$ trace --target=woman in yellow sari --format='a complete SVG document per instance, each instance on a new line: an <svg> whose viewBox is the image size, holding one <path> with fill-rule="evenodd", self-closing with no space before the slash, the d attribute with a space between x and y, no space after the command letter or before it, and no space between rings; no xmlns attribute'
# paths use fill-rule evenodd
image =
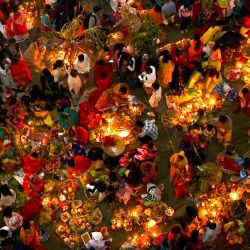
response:
<svg viewBox="0 0 250 250"><path fill-rule="evenodd" d="M168 55L164 55L159 58L159 68L157 76L158 76L158 81L163 88L166 88L168 85L172 80L172 74L174 69L174 65L172 61L170 60L170 56Z"/></svg>

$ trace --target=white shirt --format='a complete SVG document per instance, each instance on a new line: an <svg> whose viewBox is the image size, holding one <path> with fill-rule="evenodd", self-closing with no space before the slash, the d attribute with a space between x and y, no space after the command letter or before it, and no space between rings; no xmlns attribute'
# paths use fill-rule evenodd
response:
<svg viewBox="0 0 250 250"><path fill-rule="evenodd" d="M216 223L216 228L213 230L207 227L206 226L206 230L205 232L202 236L202 242L205 243L211 242L215 239L217 235L220 231L220 224L218 223Z"/></svg>
<svg viewBox="0 0 250 250"><path fill-rule="evenodd" d="M90 61L88 55L84 54L84 61L82 62L79 61L78 58L76 58L73 64L74 70L75 68L78 72L78 73L82 74L86 73L90 71Z"/></svg>
<svg viewBox="0 0 250 250"><path fill-rule="evenodd" d="M74 92L77 96L82 86L82 84L81 80L79 76L73 77L70 75L69 74L68 81L68 86L71 93L73 89L74 91Z"/></svg>
<svg viewBox="0 0 250 250"><path fill-rule="evenodd" d="M156 81L156 70L154 66L150 66L151 70L152 68L152 73L148 74L145 72L142 73L143 76L142 79L144 82L144 87L146 87L151 88L153 83Z"/></svg>

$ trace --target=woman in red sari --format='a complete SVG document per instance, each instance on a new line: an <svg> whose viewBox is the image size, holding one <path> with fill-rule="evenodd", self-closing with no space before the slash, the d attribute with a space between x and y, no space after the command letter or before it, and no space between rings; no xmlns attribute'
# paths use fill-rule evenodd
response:
<svg viewBox="0 0 250 250"><path fill-rule="evenodd" d="M13 57L10 66L10 70L12 78L17 87L24 87L28 85L32 82L32 75L27 63L23 58L18 59L17 57Z"/></svg>
<svg viewBox="0 0 250 250"><path fill-rule="evenodd" d="M8 37L13 37L18 41L20 41L28 38L29 36L28 30L27 27L25 14L20 10L18 10L18 6L14 5L13 8L13 12L11 12L8 19L6 23L6 32Z"/></svg>

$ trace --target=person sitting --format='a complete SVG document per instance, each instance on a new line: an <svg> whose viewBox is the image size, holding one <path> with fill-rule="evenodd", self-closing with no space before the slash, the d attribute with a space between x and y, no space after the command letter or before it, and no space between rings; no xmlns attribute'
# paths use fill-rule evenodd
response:
<svg viewBox="0 0 250 250"><path fill-rule="evenodd" d="M221 227L219 223L218 222L214 222L208 221L206 226L204 234L202 236L202 242L203 246L207 246L212 244L221 230Z"/></svg>
<svg viewBox="0 0 250 250"><path fill-rule="evenodd" d="M211 124L207 124L204 130L203 131L204 141L208 143L211 142L214 137L216 133L214 126Z"/></svg>
<svg viewBox="0 0 250 250"><path fill-rule="evenodd" d="M198 34L195 34L193 40L191 40L191 45L188 49L188 53L189 59L190 62L197 61L199 61L201 54L203 50L203 41Z"/></svg>
<svg viewBox="0 0 250 250"><path fill-rule="evenodd" d="M220 115L219 117L215 119L215 124L217 132L217 139L219 142L220 143L230 143L232 139L232 130L233 126L232 121L228 116L224 115Z"/></svg>
<svg viewBox="0 0 250 250"><path fill-rule="evenodd" d="M143 141L147 138L145 137L150 137L147 139L156 140L158 139L158 128L155 122L151 120L145 120L144 122L140 121L136 121L135 125L136 127L140 132L139 136L139 140Z"/></svg>
<svg viewBox="0 0 250 250"><path fill-rule="evenodd" d="M16 195L15 191L11 189L5 184L0 186L0 204L4 206L10 206L14 204L16 200Z"/></svg>
<svg viewBox="0 0 250 250"><path fill-rule="evenodd" d="M183 235L183 232L181 226L178 224L176 224L172 226L169 232L167 237L168 241L168 244L171 249L175 249L177 240L178 240L181 235Z"/></svg>
<svg viewBox="0 0 250 250"><path fill-rule="evenodd" d="M15 212L12 211L11 207L6 207L4 210L4 221L6 225L7 226L9 227L11 231L15 231L21 227L23 222L23 218L19 213Z"/></svg>

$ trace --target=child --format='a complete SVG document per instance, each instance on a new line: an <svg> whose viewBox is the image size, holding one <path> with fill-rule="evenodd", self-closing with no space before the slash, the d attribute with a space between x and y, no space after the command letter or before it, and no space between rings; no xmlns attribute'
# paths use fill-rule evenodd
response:
<svg viewBox="0 0 250 250"><path fill-rule="evenodd" d="M207 124L206 128L204 129L203 134L205 142L211 142L213 137L215 136L215 129L213 125L211 124Z"/></svg>
<svg viewBox="0 0 250 250"><path fill-rule="evenodd" d="M146 114L150 115L148 116L155 116L155 119L157 119L158 113L157 115L157 110L162 97L162 90L161 86L157 83L153 83L152 86L153 92L149 100L149 103L153 111L153 113L150 112Z"/></svg>
<svg viewBox="0 0 250 250"><path fill-rule="evenodd" d="M72 69L68 78L68 85L70 93L71 93L74 104L76 104L76 103L78 99L79 91L80 91L82 87L82 83L77 71L78 70Z"/></svg>

